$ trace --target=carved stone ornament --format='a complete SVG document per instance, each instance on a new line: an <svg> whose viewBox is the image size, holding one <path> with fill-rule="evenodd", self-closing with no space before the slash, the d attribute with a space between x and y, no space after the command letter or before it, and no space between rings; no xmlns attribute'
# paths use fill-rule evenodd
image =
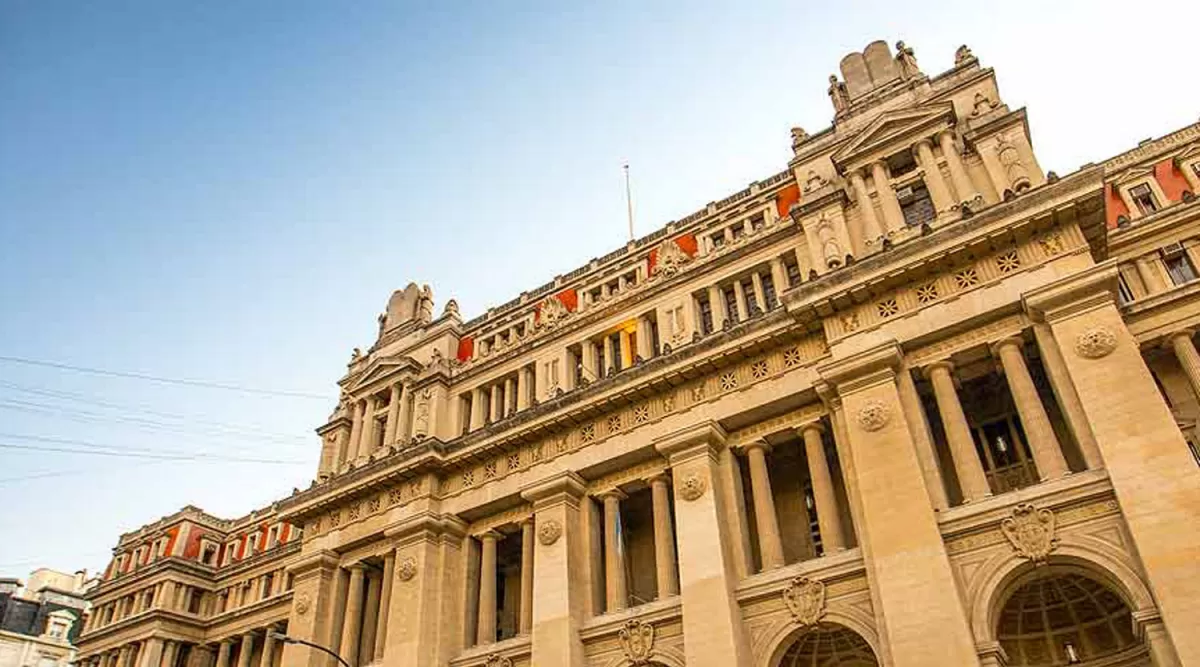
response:
<svg viewBox="0 0 1200 667"><path fill-rule="evenodd" d="M555 328L569 317L570 312L564 303L558 298L552 295L539 302L538 309L537 327L542 328L551 329Z"/></svg>
<svg viewBox="0 0 1200 667"><path fill-rule="evenodd" d="M410 581L417 575L417 564L414 558L410 557L405 557L396 567L396 577L402 581Z"/></svg>
<svg viewBox="0 0 1200 667"><path fill-rule="evenodd" d="M1049 555L1057 547L1058 540L1055 536L1056 520L1052 511L1048 509L1039 509L1030 504L1021 504L1014 508L1011 516L1001 521L1001 531L1011 544L1018 556L1029 559L1036 564L1045 563Z"/></svg>
<svg viewBox="0 0 1200 667"><path fill-rule="evenodd" d="M512 667L512 661L507 657L496 654L492 654L487 657L483 667Z"/></svg>
<svg viewBox="0 0 1200 667"><path fill-rule="evenodd" d="M704 495L707 485L706 479L698 473L693 472L684 476L678 483L680 497L687 501L693 501Z"/></svg>
<svg viewBox="0 0 1200 667"><path fill-rule="evenodd" d="M859 410L857 414L857 421L862 428L867 431L877 431L881 429L888 423L890 416L890 412L887 406L879 401L872 400L865 403Z"/></svg>
<svg viewBox="0 0 1200 667"><path fill-rule="evenodd" d="M1089 359L1098 359L1108 355L1116 348L1117 339L1115 333L1106 326L1100 325L1084 331L1077 336L1075 342L1075 351L1081 357Z"/></svg>
<svg viewBox="0 0 1200 667"><path fill-rule="evenodd" d="M295 605L296 613L302 616L307 614L311 607L312 602L310 597L307 593L302 593L296 598Z"/></svg>
<svg viewBox="0 0 1200 667"><path fill-rule="evenodd" d="M649 623L639 620L630 620L625 623L619 631L619 639L621 647L627 658L630 665L637 666L649 664L653 652L655 633L653 626Z"/></svg>
<svg viewBox="0 0 1200 667"><path fill-rule="evenodd" d="M414 437L420 437L428 434L430 417L430 404L432 396L432 388L426 387L419 391L417 395L413 433Z"/></svg>
<svg viewBox="0 0 1200 667"><path fill-rule="evenodd" d="M817 624L824 616L826 609L826 591L824 583L804 577L800 577L792 580L782 594L785 603L797 623L802 626L811 626Z"/></svg>
<svg viewBox="0 0 1200 667"><path fill-rule="evenodd" d="M542 545L549 546L553 544L558 540L562 533L562 526L556 519L549 519L540 523L538 530L538 538Z"/></svg>
<svg viewBox="0 0 1200 667"><path fill-rule="evenodd" d="M657 249L657 260L653 269L653 274L657 276L668 277L675 275L691 258L678 244L674 239L667 239L660 244Z"/></svg>

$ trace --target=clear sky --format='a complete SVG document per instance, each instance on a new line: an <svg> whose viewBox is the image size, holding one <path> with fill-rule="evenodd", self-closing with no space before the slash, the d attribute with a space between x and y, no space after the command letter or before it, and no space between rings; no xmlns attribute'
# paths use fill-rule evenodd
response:
<svg viewBox="0 0 1200 667"><path fill-rule="evenodd" d="M1197 3L940 2L447 2L244 2L0 0L0 546L0 577L44 565L67 570L103 567L118 535L191 503L232 518L310 483L320 445L312 430L328 416L352 346L369 347L389 294L412 280L433 285L438 310L454 296L468 319L624 243L626 230L621 163L632 164L638 236L785 168L793 124L815 133L832 119L825 83L842 55L878 38L907 41L927 74L944 71L963 42L999 74L1002 94L1011 108L1026 106L1041 166L1065 173L1187 124L1200 117L1195 38ZM314 395L303 397L184 386L15 363L14 358ZM119 457L48 449L117 452Z"/></svg>

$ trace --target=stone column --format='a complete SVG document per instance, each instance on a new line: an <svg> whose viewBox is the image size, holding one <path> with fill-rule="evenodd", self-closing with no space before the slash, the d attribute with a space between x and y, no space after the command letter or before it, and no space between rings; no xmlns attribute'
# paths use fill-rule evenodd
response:
<svg viewBox="0 0 1200 667"><path fill-rule="evenodd" d="M939 361L927 367L926 373L932 383L936 400L963 496L964 503L980 499L991 495L990 487L978 456L972 434L956 392L954 381L951 374L953 367L949 361Z"/></svg>
<svg viewBox="0 0 1200 667"><path fill-rule="evenodd" d="M486 399L485 389L481 387L478 387L473 390L470 429L472 431L482 428L485 423L486 407L485 409Z"/></svg>
<svg viewBox="0 0 1200 667"><path fill-rule="evenodd" d="M347 460L352 461L356 460L360 454L359 449L365 409L365 402L361 400L354 402L351 431L350 438L347 449Z"/></svg>
<svg viewBox="0 0 1200 667"><path fill-rule="evenodd" d="M782 542L766 459L766 454L771 446L763 440L756 440L746 444L744 448L748 462L754 508L759 541L761 565L763 571L774 569L785 564Z"/></svg>
<svg viewBox="0 0 1200 667"><path fill-rule="evenodd" d="M231 657L233 638L228 638L220 641L218 649L216 667L230 667L231 663Z"/></svg>
<svg viewBox="0 0 1200 667"><path fill-rule="evenodd" d="M1154 265L1150 256L1143 256L1135 259L1135 267L1142 281L1148 295L1152 295L1164 291L1167 287L1166 281Z"/></svg>
<svg viewBox="0 0 1200 667"><path fill-rule="evenodd" d="M846 540L842 530L840 514L822 438L823 429L819 423L813 422L801 427L816 508L819 528L824 552L828 554L844 550L846 546Z"/></svg>
<svg viewBox="0 0 1200 667"><path fill-rule="evenodd" d="M970 180L954 141L953 131L947 130L939 134L938 139L942 152L947 161L947 165L950 172L952 182L957 195L957 203L970 202L980 196Z"/></svg>
<svg viewBox="0 0 1200 667"><path fill-rule="evenodd" d="M1178 331L1168 335L1167 340L1188 380L1196 396L1200 399L1200 356L1194 343L1190 331Z"/></svg>
<svg viewBox="0 0 1200 667"><path fill-rule="evenodd" d="M623 328L618 333L620 363L622 368L630 368L633 364L634 353L630 339L630 332Z"/></svg>
<svg viewBox="0 0 1200 667"><path fill-rule="evenodd" d="M253 651L254 639L254 634L252 630L251 632L246 632L241 635L240 648L237 664L237 667L250 667L251 659Z"/></svg>
<svg viewBox="0 0 1200 667"><path fill-rule="evenodd" d="M894 190L891 185L887 167L883 161L876 161L871 164L872 175L877 197L879 198L884 217L885 223L889 233L897 232L903 229L905 225L903 214Z"/></svg>
<svg viewBox="0 0 1200 667"><path fill-rule="evenodd" d="M359 666L358 649L360 639L364 592L365 566L356 563L348 567L350 573L343 626L339 651L339 655L353 667Z"/></svg>
<svg viewBox="0 0 1200 667"><path fill-rule="evenodd" d="M372 661L376 639L375 633L378 625L381 591L382 584L380 574L377 570L370 569L365 572L366 586L366 592L358 653L360 664L366 665Z"/></svg>
<svg viewBox="0 0 1200 667"><path fill-rule="evenodd" d="M645 316L642 316L637 319L637 355L643 360L648 360L653 357L652 337L652 329L649 318Z"/></svg>
<svg viewBox="0 0 1200 667"><path fill-rule="evenodd" d="M1002 340L995 344L993 351L999 356L1010 391L1013 397L1041 479L1045 481L1070 474L1058 441L1024 360L1022 339L1014 336Z"/></svg>
<svg viewBox="0 0 1200 667"><path fill-rule="evenodd" d="M1035 322L1032 328L1050 384L1069 428L1073 434L1088 468L1094 470L1104 468L1104 463L1087 418L1080 403L1077 391L1067 372L1062 352L1048 325L1041 322Z"/></svg>
<svg viewBox="0 0 1200 667"><path fill-rule="evenodd" d="M603 376L597 373L597 363L595 345L590 339L585 339L581 344L581 364L583 368L583 376L588 382L592 382Z"/></svg>
<svg viewBox="0 0 1200 667"><path fill-rule="evenodd" d="M728 317L726 311L722 291L715 285L708 288L710 308L712 314L713 326L714 331L721 331L724 327Z"/></svg>
<svg viewBox="0 0 1200 667"><path fill-rule="evenodd" d="M498 382L492 385L491 389L490 406L492 414L492 422L498 422L504 417L503 407L504 409L501 388L501 384Z"/></svg>
<svg viewBox="0 0 1200 667"><path fill-rule="evenodd" d="M388 622L394 574L395 558L395 551L388 551L384 557L384 565L382 577L382 586L378 617L375 633L374 658L376 662L380 661L384 658L387 636Z"/></svg>
<svg viewBox="0 0 1200 667"><path fill-rule="evenodd" d="M496 613L497 577L497 543L501 535L493 531L488 531L479 536L481 544L481 554L477 640L478 645L492 644L496 641L497 623Z"/></svg>
<svg viewBox="0 0 1200 667"><path fill-rule="evenodd" d="M265 632L262 652L260 660L260 667L273 667L274 657L277 642L273 633L275 629L269 625Z"/></svg>
<svg viewBox="0 0 1200 667"><path fill-rule="evenodd" d="M516 400L516 410L519 412L528 409L530 405L530 397L534 391L533 382L534 374L528 366L523 366L518 371L517 393Z"/></svg>
<svg viewBox="0 0 1200 667"><path fill-rule="evenodd" d="M790 287L787 280L787 274L782 260L778 257L773 257L770 261L770 266L772 281L776 295L777 301L781 301L781 294Z"/></svg>
<svg viewBox="0 0 1200 667"><path fill-rule="evenodd" d="M848 174L860 214L860 218L863 228L863 242L872 242L884 236L874 209L874 206L867 192L863 174L857 169Z"/></svg>
<svg viewBox="0 0 1200 667"><path fill-rule="evenodd" d="M906 366L898 374L898 390L908 424L911 430L913 442L932 505L937 510L947 509L949 505L944 482L925 411L913 380L911 370ZM838 431L834 429L835 439Z"/></svg>
<svg viewBox="0 0 1200 667"><path fill-rule="evenodd" d="M864 558L869 582L880 603L877 611L887 623L882 637L894 667L950 666L973 667L979 665L975 642L935 514L931 507L896 384L895 372L904 362L894 341L820 366L819 372L827 384L837 388L843 403L849 458L862 519L860 529L870 553ZM931 628L936 628L936 639L931 638Z"/></svg>
<svg viewBox="0 0 1200 667"><path fill-rule="evenodd" d="M531 517L521 522L522 536L521 583L519 630L522 635L530 634L532 629L533 613L534 567L534 521Z"/></svg>
<svg viewBox="0 0 1200 667"><path fill-rule="evenodd" d="M625 609L628 604L628 592L623 559L624 550L620 540L618 525L620 521L620 501L626 496L616 488L601 495L604 511L604 536L606 593L606 612L611 612Z"/></svg>
<svg viewBox="0 0 1200 667"><path fill-rule="evenodd" d="M675 495L675 512L678 534L680 594L684 643L684 662L690 667L724 667L750 664L751 655L744 632L740 608L734 592L737 581L736 567L731 561L733 535L726 517L725 504L731 500L724 495L719 477L717 456L725 447L725 434L716 422L706 421L674 432L654 440L655 448L669 460Z"/></svg>
<svg viewBox="0 0 1200 667"><path fill-rule="evenodd" d="M163 653L163 640L156 637L152 637L142 642L142 649L138 657L139 667L160 667ZM239 667L247 667L240 664Z"/></svg>
<svg viewBox="0 0 1200 667"><path fill-rule="evenodd" d="M383 443L385 447L389 447L395 444L400 409L401 397L401 387L399 383L391 385L390 392L390 397Z"/></svg>
<svg viewBox="0 0 1200 667"><path fill-rule="evenodd" d="M178 657L179 642L172 640L166 640L164 643L163 653L161 663L161 667L174 667ZM269 663L263 667L270 667Z"/></svg>
<svg viewBox="0 0 1200 667"><path fill-rule="evenodd" d="M375 415L378 408L378 398L373 395L367 398L365 410L363 426L361 430L361 439L358 451L360 457L368 456L373 452L375 445L377 422Z"/></svg>
<svg viewBox="0 0 1200 667"><path fill-rule="evenodd" d="M586 664L583 646L579 633L590 605L590 584L585 561L588 550L584 538L589 528L580 513L581 504L590 501L585 494L587 484L575 472L563 471L522 490L520 495L533 505L536 530L531 525L529 542L535 544L533 558L537 568L537 576L533 578L531 642L532 647L531 664L560 667L582 667Z"/></svg>
<svg viewBox="0 0 1200 667"><path fill-rule="evenodd" d="M397 418L397 424L395 436L398 442L407 441L410 435L410 420L411 406L410 402L411 392L407 385L402 385L400 395L400 406Z"/></svg>
<svg viewBox="0 0 1200 667"><path fill-rule="evenodd" d="M678 595L678 580L674 534L671 517L669 477L665 471L652 476L647 480L651 488L653 508L656 576L658 600Z"/></svg>
<svg viewBox="0 0 1200 667"><path fill-rule="evenodd" d="M517 390L516 376L510 376L504 380L504 397L503 414L506 418L515 412L515 406L514 401Z"/></svg>
<svg viewBox="0 0 1200 667"><path fill-rule="evenodd" d="M1110 261L1076 273L1024 295L1027 310L1041 314L1057 340L1064 342L1064 360L1101 451L1115 495L1124 516L1132 543L1129 548L1137 553L1146 578L1182 665L1200 665L1200 634L1187 629L1200 627L1200 557L1200 522L1196 521L1195 508L1200 507L1200 475L1184 438L1158 390L1135 339L1126 326L1114 301L1117 267Z"/></svg>
<svg viewBox="0 0 1200 667"><path fill-rule="evenodd" d="M757 271L751 274L752 286L754 292L756 304L759 311L764 312L768 310L765 299L765 294L762 281L760 274Z"/></svg>
<svg viewBox="0 0 1200 667"><path fill-rule="evenodd" d="M731 318L738 322L744 322L749 318L749 314L745 292L744 288L740 280L735 280L733 284L736 305L738 312L736 318Z"/></svg>
<svg viewBox="0 0 1200 667"><path fill-rule="evenodd" d="M931 141L927 138L921 138L915 145L917 160L925 175L924 181L936 210L939 213L952 207L953 200L936 159L933 153Z"/></svg>

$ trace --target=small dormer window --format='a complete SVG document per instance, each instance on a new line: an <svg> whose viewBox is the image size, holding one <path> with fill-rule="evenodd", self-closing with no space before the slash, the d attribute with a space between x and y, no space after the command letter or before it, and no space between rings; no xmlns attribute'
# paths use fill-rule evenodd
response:
<svg viewBox="0 0 1200 667"><path fill-rule="evenodd" d="M757 231L762 229L765 225L765 219L762 213L754 216L750 219L750 226L753 231Z"/></svg>
<svg viewBox="0 0 1200 667"><path fill-rule="evenodd" d="M914 227L933 221L936 217L936 212L927 189L923 183L918 182L898 189L897 196L907 226Z"/></svg>
<svg viewBox="0 0 1200 667"><path fill-rule="evenodd" d="M711 236L710 239L713 248L716 249L723 247L725 243L725 237L723 231L722 233L718 233Z"/></svg>
<svg viewBox="0 0 1200 667"><path fill-rule="evenodd" d="M731 227L732 236L735 240L741 238L745 233L745 229L744 225L738 224Z"/></svg>
<svg viewBox="0 0 1200 667"><path fill-rule="evenodd" d="M1148 183L1141 183L1129 189L1129 197L1142 215L1149 215L1160 209L1153 192Z"/></svg>
<svg viewBox="0 0 1200 667"><path fill-rule="evenodd" d="M1196 272L1181 244L1174 243L1161 250L1161 255L1168 274L1173 284L1177 286L1196 280Z"/></svg>

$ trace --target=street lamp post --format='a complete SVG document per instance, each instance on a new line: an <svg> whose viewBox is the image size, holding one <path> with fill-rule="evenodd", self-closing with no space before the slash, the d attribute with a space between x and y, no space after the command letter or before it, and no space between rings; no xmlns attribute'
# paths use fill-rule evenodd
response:
<svg viewBox="0 0 1200 667"><path fill-rule="evenodd" d="M340 662L343 667L350 667L352 666L336 652L321 645L301 639L289 636L277 631L272 630L270 633L273 638L286 644L298 644L310 647L319 650L332 656Z"/></svg>

